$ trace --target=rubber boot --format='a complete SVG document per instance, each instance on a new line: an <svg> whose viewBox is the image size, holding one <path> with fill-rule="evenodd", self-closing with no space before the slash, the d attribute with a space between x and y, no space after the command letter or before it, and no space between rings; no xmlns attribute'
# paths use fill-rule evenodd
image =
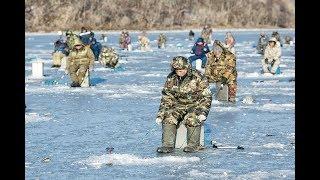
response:
<svg viewBox="0 0 320 180"><path fill-rule="evenodd" d="M187 130L187 146L182 150L185 152L195 152L199 150L200 146L200 140L201 126L192 127L188 126L186 126Z"/></svg>
<svg viewBox="0 0 320 180"><path fill-rule="evenodd" d="M77 82L72 82L70 86L73 87L80 87L80 84Z"/></svg>
<svg viewBox="0 0 320 180"><path fill-rule="evenodd" d="M169 153L173 152L175 144L177 129L176 125L172 124L162 124L162 132L163 130L162 137L162 147L159 147L157 150L158 153Z"/></svg>

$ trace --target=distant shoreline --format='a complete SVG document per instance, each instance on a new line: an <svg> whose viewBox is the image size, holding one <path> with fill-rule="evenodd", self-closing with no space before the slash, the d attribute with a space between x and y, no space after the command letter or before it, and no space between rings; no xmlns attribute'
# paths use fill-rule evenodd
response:
<svg viewBox="0 0 320 180"><path fill-rule="evenodd" d="M291 30L295 31L295 28L212 28L213 30L213 34L214 32L239 31L289 31ZM150 33L169 32L176 33L183 32L188 32L191 30L195 32L199 32L203 29L192 29L180 30L175 29L171 30L147 30L145 31ZM59 30L55 31L47 32L42 31L34 32L25 32L25 35L36 35L49 34L56 35ZM116 34L121 32L123 30L94 30L93 32L97 34L102 34L100 33L109 34ZM130 30L126 29L126 31L128 31L131 33L139 33L143 31L134 30Z"/></svg>

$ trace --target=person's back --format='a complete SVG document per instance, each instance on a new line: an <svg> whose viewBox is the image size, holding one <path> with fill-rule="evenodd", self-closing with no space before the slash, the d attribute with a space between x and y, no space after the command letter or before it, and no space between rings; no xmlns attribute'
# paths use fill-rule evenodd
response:
<svg viewBox="0 0 320 180"><path fill-rule="evenodd" d="M225 48L232 53L235 54L235 47L234 49L235 43L235 39L231 32L227 32L226 34L225 41Z"/></svg>
<svg viewBox="0 0 320 180"><path fill-rule="evenodd" d="M86 45L90 45L92 40L92 36L90 32L82 32L84 33L80 33L79 36L81 41Z"/></svg>
<svg viewBox="0 0 320 180"><path fill-rule="evenodd" d="M165 46L166 40L166 36L165 35L161 33L159 36L158 41L158 48L163 48Z"/></svg>
<svg viewBox="0 0 320 180"><path fill-rule="evenodd" d="M203 29L201 33L201 37L205 40L203 41L209 44L211 44L212 29L208 27L210 26L206 25Z"/></svg>
<svg viewBox="0 0 320 180"><path fill-rule="evenodd" d="M282 40L279 33L276 31L274 31L271 36L272 37L276 38L276 39L279 43L281 48L282 46Z"/></svg>
<svg viewBox="0 0 320 180"><path fill-rule="evenodd" d="M291 36L287 35L286 37L285 35L285 44L291 44L289 43L293 40Z"/></svg>
<svg viewBox="0 0 320 180"><path fill-rule="evenodd" d="M145 47L149 45L149 39L145 36L140 36L139 41L141 46Z"/></svg>
<svg viewBox="0 0 320 180"><path fill-rule="evenodd" d="M100 62L103 66L109 68L107 67L113 68L117 65L119 58L119 57L116 52L113 48L105 47L103 47L101 51L101 53L99 57L99 60Z"/></svg>
<svg viewBox="0 0 320 180"><path fill-rule="evenodd" d="M102 44L99 42L95 40L97 39L93 38L91 46L91 48L95 56L95 60L98 60L98 58L102 48Z"/></svg>
<svg viewBox="0 0 320 180"><path fill-rule="evenodd" d="M54 44L54 52L60 51L61 52L66 55L67 55L68 51L68 47L67 43L62 40L63 39L58 39Z"/></svg>
<svg viewBox="0 0 320 180"><path fill-rule="evenodd" d="M189 40L193 40L194 38L195 33L191 30L189 32Z"/></svg>
<svg viewBox="0 0 320 180"><path fill-rule="evenodd" d="M126 32L122 31L119 38L119 42L120 48L124 48L125 38L125 33Z"/></svg>
<svg viewBox="0 0 320 180"><path fill-rule="evenodd" d="M130 43L131 45L131 38L128 32L125 34L125 41L127 47Z"/></svg>
<svg viewBox="0 0 320 180"><path fill-rule="evenodd" d="M189 36L192 37L194 37L195 33L191 30L189 32Z"/></svg>

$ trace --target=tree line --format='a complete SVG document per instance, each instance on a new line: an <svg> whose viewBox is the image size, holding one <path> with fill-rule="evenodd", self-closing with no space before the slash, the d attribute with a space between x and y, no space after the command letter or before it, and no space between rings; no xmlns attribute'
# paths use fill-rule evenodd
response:
<svg viewBox="0 0 320 180"><path fill-rule="evenodd" d="M261 28L265 27L294 28L295 24L295 8L294 0L25 0L25 29L29 32L45 31L45 32L69 29L75 29L79 30L82 26L97 30L119 30L123 29L138 30L146 30L157 29L161 30L170 29L179 29L200 28L207 24L212 27L225 28Z"/></svg>

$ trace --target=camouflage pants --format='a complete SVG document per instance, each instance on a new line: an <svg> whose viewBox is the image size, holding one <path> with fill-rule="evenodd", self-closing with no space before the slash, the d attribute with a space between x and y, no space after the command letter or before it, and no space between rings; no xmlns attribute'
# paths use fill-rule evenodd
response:
<svg viewBox="0 0 320 180"><path fill-rule="evenodd" d="M58 51L56 52L54 52L53 55L53 65L61 66L61 61L64 56L65 58L65 56L62 52Z"/></svg>
<svg viewBox="0 0 320 180"><path fill-rule="evenodd" d="M72 82L76 82L80 84L81 84L85 76L86 72L89 68L89 63L81 63L77 61L76 62L72 62L70 65L69 69L70 77L72 81Z"/></svg>
<svg viewBox="0 0 320 180"><path fill-rule="evenodd" d="M164 115L163 123L166 124L173 124L177 125L181 122L188 126L194 127L197 126L201 125L201 123L198 117L200 115L200 111L198 111L195 107L189 108L178 106L166 111Z"/></svg>

